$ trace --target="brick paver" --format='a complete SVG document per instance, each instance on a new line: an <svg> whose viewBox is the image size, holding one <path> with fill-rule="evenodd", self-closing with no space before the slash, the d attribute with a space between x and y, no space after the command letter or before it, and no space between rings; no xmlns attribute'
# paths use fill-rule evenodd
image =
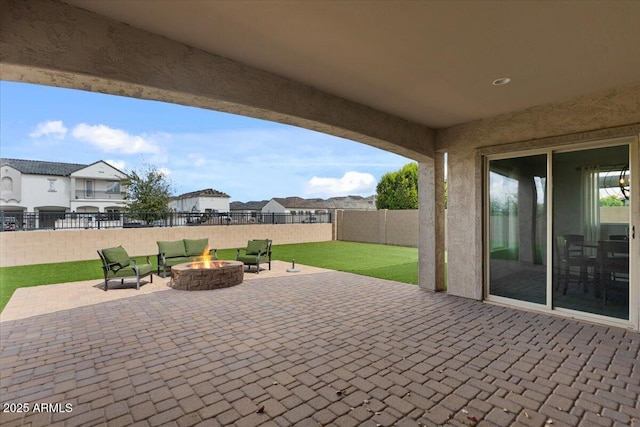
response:
<svg viewBox="0 0 640 427"><path fill-rule="evenodd" d="M198 292L176 291L155 283L145 291L88 289L95 301L29 313L27 303L20 303L20 316L4 316L0 326L0 399L4 407L16 409L18 404L30 403L28 412L0 414L0 425L45 425L54 421L71 425L232 425L243 426L334 425L338 426L413 425L543 426L552 420L552 425L640 425L640 334L496 306L452 296L425 292L414 286L338 272L323 273L255 278L233 288Z"/></svg>

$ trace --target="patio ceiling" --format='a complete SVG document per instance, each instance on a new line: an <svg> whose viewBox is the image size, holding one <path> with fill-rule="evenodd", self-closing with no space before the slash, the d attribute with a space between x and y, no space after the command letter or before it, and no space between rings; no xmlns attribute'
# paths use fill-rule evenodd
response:
<svg viewBox="0 0 640 427"><path fill-rule="evenodd" d="M327 92L433 128L442 128L545 104L564 101L583 95L640 82L640 2L629 1L607 2L466 2L369 1L365 2L216 1L94 0L68 0L69 3L141 29L310 85ZM513 81L505 86L492 86L492 80L509 76Z"/></svg>

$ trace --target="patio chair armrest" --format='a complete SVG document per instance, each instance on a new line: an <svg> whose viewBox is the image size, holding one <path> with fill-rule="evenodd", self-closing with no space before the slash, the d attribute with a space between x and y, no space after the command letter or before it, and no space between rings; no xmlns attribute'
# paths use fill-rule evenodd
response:
<svg viewBox="0 0 640 427"><path fill-rule="evenodd" d="M116 272L120 269L120 264L116 263L109 263L105 265L103 265L103 269L105 270L105 274L106 274L110 271L115 273Z"/></svg>
<svg viewBox="0 0 640 427"><path fill-rule="evenodd" d="M210 249L209 251L209 255L211 256L213 260L218 260L218 258L217 249Z"/></svg>

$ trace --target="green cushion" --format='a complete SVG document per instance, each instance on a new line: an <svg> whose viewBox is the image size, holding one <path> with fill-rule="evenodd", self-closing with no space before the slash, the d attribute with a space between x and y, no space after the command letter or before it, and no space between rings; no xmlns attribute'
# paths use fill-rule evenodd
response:
<svg viewBox="0 0 640 427"><path fill-rule="evenodd" d="M265 253L267 249L268 243L266 240L251 240L250 242L249 240L246 250L246 255L257 255L258 253L259 252L264 254Z"/></svg>
<svg viewBox="0 0 640 427"><path fill-rule="evenodd" d="M185 246L183 240L176 241L158 241L157 243L160 253L164 253L166 257L185 257L186 253Z"/></svg>
<svg viewBox="0 0 640 427"><path fill-rule="evenodd" d="M200 256L207 250L208 244L208 237L203 239L196 239L194 240L184 239L184 246L186 250L186 256Z"/></svg>
<svg viewBox="0 0 640 427"><path fill-rule="evenodd" d="M130 265L130 258L126 251L122 246L118 246L118 247L103 249L102 252L108 264L112 264L113 263L117 264L119 268L123 268Z"/></svg>
<svg viewBox="0 0 640 427"><path fill-rule="evenodd" d="M146 264L140 264L138 265L139 269L139 273L141 277L151 273L153 272L153 268L154 268L152 264L148 264L144 263Z"/></svg>
<svg viewBox="0 0 640 427"><path fill-rule="evenodd" d="M237 257L237 261L240 261L248 265L256 265L257 262L268 262L268 256L266 255L261 255L259 260L257 260L257 254L253 254L255 255L242 255Z"/></svg>
<svg viewBox="0 0 640 427"><path fill-rule="evenodd" d="M136 275L132 264L128 266L120 269L113 273L108 275L109 278L120 277L135 277ZM153 264L138 264L138 269L140 277L147 275L153 271Z"/></svg>

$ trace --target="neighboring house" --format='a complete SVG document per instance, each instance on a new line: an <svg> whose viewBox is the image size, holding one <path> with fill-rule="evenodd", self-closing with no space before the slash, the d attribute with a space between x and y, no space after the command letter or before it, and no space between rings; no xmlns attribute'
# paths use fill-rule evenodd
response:
<svg viewBox="0 0 640 427"><path fill-rule="evenodd" d="M347 196L343 197L335 197L327 199L313 198L315 199L306 199L299 197L273 198L269 200L244 202L232 202L230 205L230 211L235 217L244 215L248 215L257 221L272 221L279 222L288 220L282 218L265 217L262 215L277 214L292 214L293 218L289 220L296 222L315 222L317 219L316 215L331 213L332 216L337 209L354 210L376 210L375 203L375 196L364 197L360 196Z"/></svg>
<svg viewBox="0 0 640 427"><path fill-rule="evenodd" d="M288 213L305 214L333 212L340 209L349 210L376 210L375 201L375 196L364 197L360 196L346 196L344 197L335 197L327 199L313 198L315 199L306 199L298 197L276 198L271 199L262 209L262 213Z"/></svg>
<svg viewBox="0 0 640 427"><path fill-rule="evenodd" d="M197 212L201 213L224 212L229 212L229 201L230 197L228 194L210 188L208 189L200 190L187 193L172 198L169 203L169 208L174 211L179 212Z"/></svg>
<svg viewBox="0 0 640 427"><path fill-rule="evenodd" d="M236 201L230 203L230 212L240 214L250 214L254 216L259 213L261 213L263 208L269 201L267 199L262 201L256 201L242 202Z"/></svg>
<svg viewBox="0 0 640 427"><path fill-rule="evenodd" d="M125 207L125 192L121 185L121 180L126 177L125 173L101 160L88 165L84 164L66 163L4 158L0 160L1 183L0 200L0 209L4 214L13 213L20 217L25 212L117 212Z"/></svg>

